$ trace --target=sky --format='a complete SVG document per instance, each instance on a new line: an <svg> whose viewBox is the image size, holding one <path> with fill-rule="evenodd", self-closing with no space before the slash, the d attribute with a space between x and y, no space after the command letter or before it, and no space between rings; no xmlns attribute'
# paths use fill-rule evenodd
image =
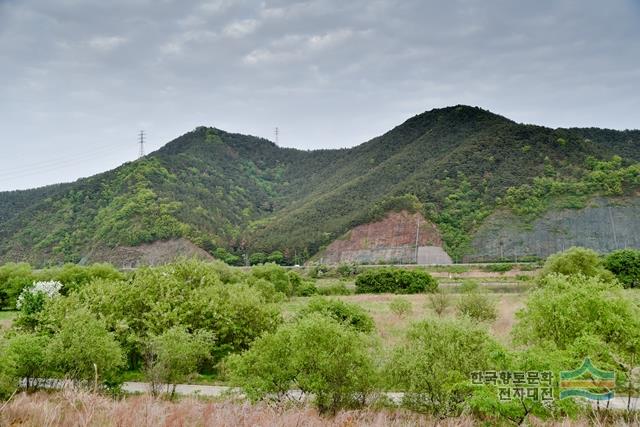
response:
<svg viewBox="0 0 640 427"><path fill-rule="evenodd" d="M201 125L274 139L274 128L280 128L280 146L310 149L354 146L385 132L414 115L435 108L461 104L479 106L521 122L557 127L592 126L625 129L640 129L640 0L307 0L301 1L185 0L0 0L0 191L30 188L72 180L107 170L138 157L138 132L143 128L147 135L145 150L149 152Z"/></svg>

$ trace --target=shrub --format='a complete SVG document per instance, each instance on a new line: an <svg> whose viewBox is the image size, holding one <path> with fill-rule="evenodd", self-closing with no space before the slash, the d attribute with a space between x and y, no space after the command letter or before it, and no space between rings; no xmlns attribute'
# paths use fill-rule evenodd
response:
<svg viewBox="0 0 640 427"><path fill-rule="evenodd" d="M19 385L19 376L17 375L15 363L14 359L9 354L7 350L7 341L0 335L0 401L1 401L9 397L15 392Z"/></svg>
<svg viewBox="0 0 640 427"><path fill-rule="evenodd" d="M544 265L541 276L544 276L553 273L557 273L565 275L571 275L580 274L589 277L600 277L605 280L609 280L613 279L613 274L605 269L597 252L589 249L578 247L572 247L566 251L554 254L549 257Z"/></svg>
<svg viewBox="0 0 640 427"><path fill-rule="evenodd" d="M33 328L37 322L37 316L44 308L46 301L59 296L63 285L60 282L50 281L44 282L36 282L29 286L24 288L17 299L16 304L16 308L20 309L20 314L15 323L27 328Z"/></svg>
<svg viewBox="0 0 640 427"><path fill-rule="evenodd" d="M298 296L310 296L319 293L314 283L307 281L303 280L301 276L297 272L293 271L289 271L287 274L292 287L293 295Z"/></svg>
<svg viewBox="0 0 640 427"><path fill-rule="evenodd" d="M368 333L372 332L375 328L375 324L372 317L361 307L355 304L348 303L335 299L331 299L320 297L314 297L309 302L299 313L299 317L307 316L313 313L318 313L322 315L327 316L345 325L350 326L361 332Z"/></svg>
<svg viewBox="0 0 640 427"><path fill-rule="evenodd" d="M391 293L406 294L428 292L432 292L436 290L438 285L437 281L427 272L420 270L406 270L391 268L381 268L368 270L358 276L356 280L356 293Z"/></svg>
<svg viewBox="0 0 640 427"><path fill-rule="evenodd" d="M478 290L479 286L478 281L468 279L461 282L460 290L462 293L466 293L476 291Z"/></svg>
<svg viewBox="0 0 640 427"><path fill-rule="evenodd" d="M250 255L249 260L250 265L254 266L257 265L264 264L267 260L267 254L266 254L262 252L257 252Z"/></svg>
<svg viewBox="0 0 640 427"><path fill-rule="evenodd" d="M640 334L640 312L637 306L622 295L620 285L605 281L599 277L587 277L582 275L568 276L552 274L541 279L541 284L529 297L524 308L516 314L518 320L513 332L517 343L539 345L552 342L558 349L568 349L582 336L590 336L597 337L613 351L618 348L623 352L631 351L630 345L637 342Z"/></svg>
<svg viewBox="0 0 640 427"><path fill-rule="evenodd" d="M323 264L314 264L310 269L308 275L312 278L317 278L325 276L330 270L328 266Z"/></svg>
<svg viewBox="0 0 640 427"><path fill-rule="evenodd" d="M314 402L321 412L334 412L341 408L359 406L364 404L373 387L376 376L367 340L352 328L346 326L328 317L315 313L300 319L294 323L283 325L274 333L264 335L255 342L249 350L241 355L233 355L226 361L232 383L241 387L249 399L256 401L267 398L280 400L285 398L289 390L297 388L304 394L314 396Z"/></svg>
<svg viewBox="0 0 640 427"><path fill-rule="evenodd" d="M312 282L304 281L296 288L295 293L296 296L308 297L310 296L317 295L319 292L318 288Z"/></svg>
<svg viewBox="0 0 640 427"><path fill-rule="evenodd" d="M406 341L395 349L387 368L390 384L405 392L402 402L413 410L430 413L440 416L458 415L462 410L465 402L472 392L468 384L471 372L496 368L502 351L499 346L486 331L466 321L445 321L427 320L413 324L407 334Z"/></svg>
<svg viewBox="0 0 640 427"><path fill-rule="evenodd" d="M340 277L349 277L358 275L360 272L360 268L357 264L353 263L342 263L336 267L336 271Z"/></svg>
<svg viewBox="0 0 640 427"><path fill-rule="evenodd" d="M349 295L353 294L352 290L351 290L343 283L336 283L326 286L318 287L318 295L328 296Z"/></svg>
<svg viewBox="0 0 640 427"><path fill-rule="evenodd" d="M450 295L446 293L443 290L439 289L430 295L429 296L428 305L438 316L442 316L451 303Z"/></svg>
<svg viewBox="0 0 640 427"><path fill-rule="evenodd" d="M640 250L634 249L624 249L613 252L606 257L604 264L605 268L613 273L620 282L627 288L633 288L640 287Z"/></svg>
<svg viewBox="0 0 640 427"><path fill-rule="evenodd" d="M490 272L503 273L512 270L513 266L513 264L507 263L498 263L494 264L490 264L483 267L483 270Z"/></svg>
<svg viewBox="0 0 640 427"><path fill-rule="evenodd" d="M23 263L18 264L14 263L8 263L0 267L0 289L2 292L2 299L0 302L0 308L14 308L18 297L23 290L25 288L29 286L37 279L29 264Z"/></svg>
<svg viewBox="0 0 640 427"><path fill-rule="evenodd" d="M26 388L28 391L37 379L46 377L47 372L46 363L46 348L50 339L46 336L29 333L19 333L7 339L6 352L6 356L13 360L15 367L15 375L19 378L26 380Z"/></svg>
<svg viewBox="0 0 640 427"><path fill-rule="evenodd" d="M47 350L47 360L52 368L71 379L82 381L92 384L100 378L104 381L113 381L118 372L124 365L124 360L122 350L112 335L106 330L104 322L98 320L84 308L75 312L69 313L62 322L60 330L52 338Z"/></svg>
<svg viewBox="0 0 640 427"><path fill-rule="evenodd" d="M292 295L294 289L290 279L290 276L284 268L275 264L267 264L263 265L252 267L247 283L252 284L259 279L263 279L273 284L276 291L283 293L284 295L288 297Z"/></svg>
<svg viewBox="0 0 640 427"><path fill-rule="evenodd" d="M390 309L393 313L399 317L403 318L412 312L412 305L410 301L405 298L399 297L395 297L389 304Z"/></svg>
<svg viewBox="0 0 640 427"><path fill-rule="evenodd" d="M110 264L106 263L101 263L84 266L69 263L60 267L48 269L41 273L41 278L62 283L61 294L66 295L76 290L90 282L97 279L102 279L115 281L124 280L125 276L118 270Z"/></svg>
<svg viewBox="0 0 640 427"><path fill-rule="evenodd" d="M472 292L461 295L457 303L457 308L459 315L481 322L486 321L494 321L497 317L497 311L495 302L487 295L479 292Z"/></svg>
<svg viewBox="0 0 640 427"><path fill-rule="evenodd" d="M160 384L172 385L171 396L175 395L176 384L187 380L189 376L197 371L198 364L210 357L210 348L213 342L213 335L206 331L199 331L194 334L190 334L183 327L177 326L149 339L145 361L145 376L151 384L153 393L158 395Z"/></svg>

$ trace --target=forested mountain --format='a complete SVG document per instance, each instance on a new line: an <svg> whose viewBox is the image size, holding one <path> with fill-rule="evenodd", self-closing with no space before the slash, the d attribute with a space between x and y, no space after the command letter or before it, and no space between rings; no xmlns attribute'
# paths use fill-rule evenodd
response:
<svg viewBox="0 0 640 427"><path fill-rule="evenodd" d="M260 251L282 251L290 262L301 262L356 225L370 221L388 209L396 209L411 200L442 232L447 251L457 260L470 251L473 235L489 215L500 210L510 211L529 222L555 207L581 209L592 197L634 195L640 183L640 132L593 129L555 129L519 124L479 108L457 106L421 113L381 136L351 149L304 151L279 147L267 140L201 126L142 159L125 164L114 170L72 183L32 190L0 193L0 260L27 260L37 264L80 261L98 248L129 246L183 236L208 251L222 257Z"/></svg>

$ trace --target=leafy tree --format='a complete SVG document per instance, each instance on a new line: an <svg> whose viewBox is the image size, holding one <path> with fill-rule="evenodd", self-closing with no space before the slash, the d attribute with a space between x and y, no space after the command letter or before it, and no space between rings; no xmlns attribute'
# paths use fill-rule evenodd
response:
<svg viewBox="0 0 640 427"><path fill-rule="evenodd" d="M36 277L30 265L25 263L8 263L0 267L0 291L2 291L2 299L0 308L14 308L18 297L23 289L31 285L36 279Z"/></svg>
<svg viewBox="0 0 640 427"><path fill-rule="evenodd" d="M283 253L280 251L275 251L268 255L266 259L266 261L270 263L274 263L278 265L282 265L284 263L285 259Z"/></svg>
<svg viewBox="0 0 640 427"><path fill-rule="evenodd" d="M19 377L16 372L16 368L14 359L9 354L7 350L7 342L4 337L0 336L0 400L7 398L13 394L17 389L19 385Z"/></svg>
<svg viewBox="0 0 640 427"><path fill-rule="evenodd" d="M471 372L498 368L503 362L504 352L485 330L467 321L447 321L425 320L412 325L407 334L406 341L395 348L387 367L387 371L391 384L405 393L403 400L404 404L413 410L430 413L439 416L450 416L459 414L462 410L465 402L473 393L469 383Z"/></svg>
<svg viewBox="0 0 640 427"><path fill-rule="evenodd" d="M29 329L33 329L38 322L37 318L40 312L44 309L46 302L60 295L60 290L63 286L60 282L50 281L44 282L36 282L29 286L23 289L16 302L16 308L20 309L20 314L16 320L16 324Z"/></svg>
<svg viewBox="0 0 640 427"><path fill-rule="evenodd" d="M210 357L210 350L213 340L213 335L206 331L199 331L194 334L190 334L183 328L176 326L157 336L151 337L148 343L145 365L145 376L152 386L153 393L158 394L161 383L172 387L170 395L174 397L177 383L188 381L189 376L196 372L199 364Z"/></svg>
<svg viewBox="0 0 640 427"><path fill-rule="evenodd" d="M283 325L274 333L265 335L258 339L246 353L233 356L227 361L232 383L240 386L248 397L254 401L269 398L284 399L291 389L299 389L302 393L313 395L315 403L321 412L334 412L341 408L363 405L372 390L375 382L375 370L368 348L368 341L352 328L347 327L328 317L318 314L311 314L294 323Z"/></svg>
<svg viewBox="0 0 640 427"><path fill-rule="evenodd" d="M615 274L616 277L625 287L632 288L640 287L640 250L634 249L624 249L622 250L614 251L606 257L604 264L605 268Z"/></svg>
<svg viewBox="0 0 640 427"><path fill-rule="evenodd" d="M330 299L322 297L314 297L308 303L299 313L298 317L304 317L316 313L329 317L339 322L344 325L352 327L358 331L366 333L372 332L375 328L375 324L370 314L364 309L358 305L345 302L335 299Z"/></svg>
<svg viewBox="0 0 640 427"><path fill-rule="evenodd" d="M47 363L55 370L74 380L85 381L90 384L114 380L118 372L125 365L122 351L112 334L107 331L104 322L96 319L86 308L68 314L60 325L60 329L52 338L47 348Z"/></svg>
<svg viewBox="0 0 640 427"><path fill-rule="evenodd" d="M567 276L556 274L550 274L542 279L541 285L531 293L524 308L516 314L518 321L513 332L517 342L525 344L541 344L549 342L561 349L568 349L580 338L587 335L596 337L609 346L611 351L619 350L625 352L626 345L636 341L640 332L640 312L637 306L622 295L620 285L606 281L599 277L589 277L582 275Z"/></svg>
<svg viewBox="0 0 640 427"><path fill-rule="evenodd" d="M613 275L605 269L598 253L590 249L578 247L573 247L565 251L551 255L546 261L541 274L542 276L554 273L569 275L581 274L590 277L600 277L605 280L609 280L613 279Z"/></svg>
<svg viewBox="0 0 640 427"><path fill-rule="evenodd" d="M256 252L252 254L251 254L249 258L249 263L253 266L263 264L268 261L267 260L267 256L265 253L261 252Z"/></svg>
<svg viewBox="0 0 640 427"><path fill-rule="evenodd" d="M101 279L113 281L123 280L126 276L110 264L106 263L98 263L87 266L82 266L75 264L68 263L60 267L47 269L40 273L40 277L47 280L59 282L63 284L61 293L65 295L96 279Z"/></svg>
<svg viewBox="0 0 640 427"><path fill-rule="evenodd" d="M26 380L26 390L35 385L37 379L46 377L47 370L46 359L46 349L49 343L49 339L47 336L30 333L18 333L8 338L6 346L6 357L11 358L15 366L15 374L17 377Z"/></svg>
<svg viewBox="0 0 640 427"><path fill-rule="evenodd" d="M226 263L230 265L239 266L237 265L242 265L242 258L227 251L225 248L219 247L214 250L213 255L215 258L221 260Z"/></svg>

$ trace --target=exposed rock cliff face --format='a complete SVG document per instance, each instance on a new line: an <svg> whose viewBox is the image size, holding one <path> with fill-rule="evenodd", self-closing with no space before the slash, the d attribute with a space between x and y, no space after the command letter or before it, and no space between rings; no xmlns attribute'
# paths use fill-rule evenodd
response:
<svg viewBox="0 0 640 427"><path fill-rule="evenodd" d="M617 249L629 247L640 248L640 197L631 197L627 198L597 198L592 200L585 209L572 209L552 210L528 225L520 217L508 212L496 212L486 219L475 235L469 255L465 256L464 261L469 262L522 259L524 257L544 258L553 253L567 249L572 246L581 246L593 249L601 253L607 253Z"/></svg>
<svg viewBox="0 0 640 427"><path fill-rule="evenodd" d="M160 265L172 262L179 258L196 258L204 260L213 260L212 256L202 249L185 239L175 239L166 241L159 241L134 247L122 246L114 248L102 248L94 251L89 255L85 261L92 262L109 262L120 268L133 268L141 266L147 266Z"/></svg>
<svg viewBox="0 0 640 427"><path fill-rule="evenodd" d="M322 262L331 264L343 262L374 263L398 263L407 264L416 263L416 256L420 264L446 264L451 263L451 259L442 248L442 240L437 228L418 213L412 214L404 211L389 213L383 220L355 227L342 238L331 243L320 257Z"/></svg>

